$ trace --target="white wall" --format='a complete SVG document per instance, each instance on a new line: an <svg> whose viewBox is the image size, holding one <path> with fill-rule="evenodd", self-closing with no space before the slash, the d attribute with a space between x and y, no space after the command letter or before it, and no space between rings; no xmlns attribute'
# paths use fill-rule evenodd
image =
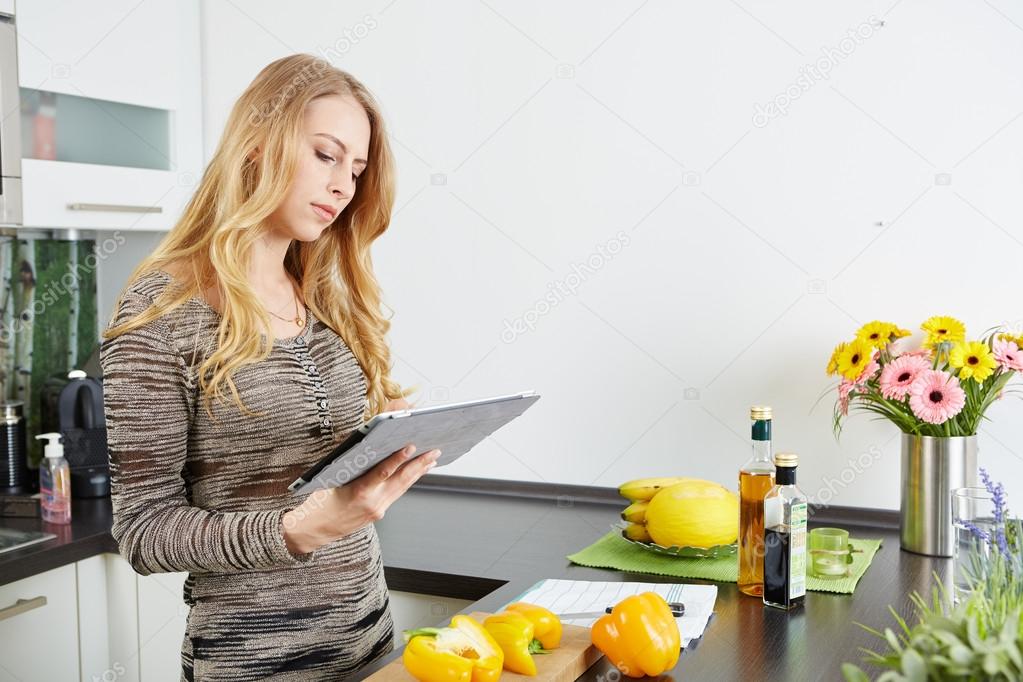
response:
<svg viewBox="0 0 1023 682"><path fill-rule="evenodd" d="M421 385L426 401L461 399L534 387L545 396L532 411L468 457L437 473L604 485L648 475L692 474L731 483L748 453L748 405L762 401L775 406L777 447L800 453L802 486L839 504L898 508L898 440L895 427L852 418L839 445L830 432L831 395L814 407L829 382L822 369L834 344L874 317L914 327L933 313L957 314L976 333L1001 322L1023 327L1019 298L1023 165L1023 10L1013 3L909 0L848 3L523 2L386 0L338 3L215 0L203 4L204 84L207 159L234 99L264 64L294 51L326 52L376 92L389 118L400 169L400 192L393 224L374 252L378 273L395 316L391 341L400 382ZM982 435L982 464L1009 484L1011 498L1023 505L1023 405L1008 399L993 409ZM756 109L792 89L786 115L755 117ZM505 323L537 313L534 328L508 342ZM567 296L550 294L554 282L573 289ZM597 266L581 278L576 268L590 260ZM820 60L828 78L806 70Z"/></svg>

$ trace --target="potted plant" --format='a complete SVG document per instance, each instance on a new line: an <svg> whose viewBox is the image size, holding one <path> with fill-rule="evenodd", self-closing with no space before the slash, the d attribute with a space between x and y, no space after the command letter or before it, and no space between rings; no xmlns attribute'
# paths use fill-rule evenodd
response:
<svg viewBox="0 0 1023 682"><path fill-rule="evenodd" d="M917 622L910 625L889 606L897 626L882 630L860 625L883 641L884 651L864 650L866 662L886 670L877 678L879 682L921 680L984 680L1009 682L1023 679L1023 526L1019 519L1010 519L1005 507L1005 496L1001 484L994 485L986 475L982 475L985 486L995 502L995 525L987 531L964 524L973 537L963 544L970 548L957 562L965 568L963 574L969 587L964 599L954 606L941 582L934 586L930 603L915 593L911 596ZM847 682L866 682L870 677L854 664L844 663L842 672Z"/></svg>
<svg viewBox="0 0 1023 682"><path fill-rule="evenodd" d="M1023 337L994 330L977 340L968 340L964 324L953 317L939 316L926 320L921 327L926 336L917 344L910 339L911 332L890 322L874 321L861 327L853 340L837 345L827 365L828 374L839 378L833 423L837 438L845 417L854 409L869 412L894 423L901 431L901 547L906 550L932 556L952 556L953 540L950 493L956 487L976 486L977 454L977 433L989 407L1003 395L1014 374L1023 370Z"/></svg>

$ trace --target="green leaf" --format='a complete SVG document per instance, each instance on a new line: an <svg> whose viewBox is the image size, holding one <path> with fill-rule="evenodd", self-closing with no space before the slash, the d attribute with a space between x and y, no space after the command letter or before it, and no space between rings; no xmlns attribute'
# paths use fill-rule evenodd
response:
<svg viewBox="0 0 1023 682"><path fill-rule="evenodd" d="M844 679L848 682L870 682L870 678L857 666L850 663L843 663L841 669Z"/></svg>
<svg viewBox="0 0 1023 682"><path fill-rule="evenodd" d="M902 671L906 678L910 682L926 682L927 678L927 667L923 658L918 652L913 649L907 649L902 653L901 660Z"/></svg>

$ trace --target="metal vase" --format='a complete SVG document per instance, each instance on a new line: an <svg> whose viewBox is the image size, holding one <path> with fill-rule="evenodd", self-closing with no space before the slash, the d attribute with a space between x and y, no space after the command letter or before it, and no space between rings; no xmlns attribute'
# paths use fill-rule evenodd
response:
<svg viewBox="0 0 1023 682"><path fill-rule="evenodd" d="M977 436L941 437L917 436L903 433L901 453L901 508L900 531L902 549L924 555L950 558L953 554L954 538L951 504L951 491L957 488L977 485Z"/></svg>

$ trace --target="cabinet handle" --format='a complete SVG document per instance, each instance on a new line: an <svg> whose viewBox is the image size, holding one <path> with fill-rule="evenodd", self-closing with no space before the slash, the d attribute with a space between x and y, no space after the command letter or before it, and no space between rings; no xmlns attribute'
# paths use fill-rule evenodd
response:
<svg viewBox="0 0 1023 682"><path fill-rule="evenodd" d="M162 207L158 206L139 206L129 205L107 204L77 203L72 203L67 206L69 210L86 211L120 212L139 213L162 213Z"/></svg>
<svg viewBox="0 0 1023 682"><path fill-rule="evenodd" d="M31 599L19 599L12 605L0 610L0 621L35 609L47 605L47 598L44 596L39 596Z"/></svg>

